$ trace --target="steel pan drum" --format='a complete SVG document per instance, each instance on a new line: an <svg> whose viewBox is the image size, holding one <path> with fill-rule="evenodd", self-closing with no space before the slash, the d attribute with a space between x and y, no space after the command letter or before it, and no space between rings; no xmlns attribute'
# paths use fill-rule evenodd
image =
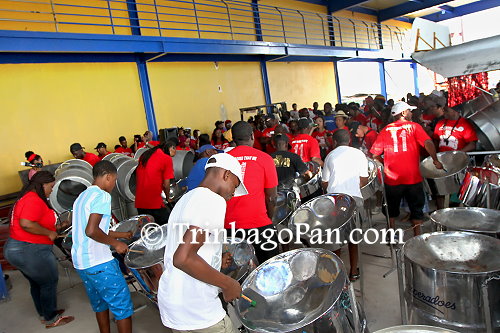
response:
<svg viewBox="0 0 500 333"><path fill-rule="evenodd" d="M292 189L279 189L277 194L277 198L275 210L272 220L274 225L285 224L287 220L300 204L300 196L299 191L297 185L296 190Z"/></svg>
<svg viewBox="0 0 500 333"><path fill-rule="evenodd" d="M479 142L485 150L500 150L500 101L496 101L480 111L468 116L468 119L472 122L475 127L477 135Z"/></svg>
<svg viewBox="0 0 500 333"><path fill-rule="evenodd" d="M134 216L126 220L120 222L115 225L110 229L117 232L132 232L133 235L131 239L121 239L119 240L129 245L138 240L141 236L141 231L144 226L148 223L154 222L154 218L150 215L142 214L144 215L140 215Z"/></svg>
<svg viewBox="0 0 500 333"><path fill-rule="evenodd" d="M491 209L472 207L458 207L456 208L448 208L435 211L430 216L436 231L459 231L474 232L489 235L495 237L500 238L500 211Z"/></svg>
<svg viewBox="0 0 500 333"><path fill-rule="evenodd" d="M150 241L145 242L143 239L138 240L130 246L131 250L141 251L143 253L135 252L128 252L125 257L125 262L126 266L137 271L147 287L146 292L156 295L158 291L159 281L164 269L163 261L165 246L165 242L167 235L167 225L164 225L149 235Z"/></svg>
<svg viewBox="0 0 500 333"><path fill-rule="evenodd" d="M187 186L181 186L181 182L185 180L186 179L182 179L177 181L170 184L169 195L169 199L174 202L179 200L186 192L187 190Z"/></svg>
<svg viewBox="0 0 500 333"><path fill-rule="evenodd" d="M403 325L391 327L376 331L375 333L458 333L458 332L442 328L423 325Z"/></svg>
<svg viewBox="0 0 500 333"><path fill-rule="evenodd" d="M137 160L139 160L143 153L149 149L150 148L144 147L140 148L139 148L134 155L134 159Z"/></svg>
<svg viewBox="0 0 500 333"><path fill-rule="evenodd" d="M72 159L62 163L55 171L55 177L56 181L49 199L52 206L56 212L61 213L68 210L71 210L74 202L81 192L85 191L93 183L92 166L86 161L78 159Z"/></svg>
<svg viewBox="0 0 500 333"><path fill-rule="evenodd" d="M344 194L325 194L310 200L299 207L291 216L288 225L290 229L304 232L309 227L308 231L304 236L304 241L309 245L334 251L343 246L345 240L349 240L349 233L356 227L355 222L356 205L355 201L351 196ZM323 238L322 241L326 242L327 236L335 230L338 234L338 240L334 232L332 235L332 244L319 244L315 242L311 245L314 236L313 229L319 229Z"/></svg>
<svg viewBox="0 0 500 333"><path fill-rule="evenodd" d="M382 188L382 178L381 174L383 166L379 162L369 158L368 159L368 183L361 188L361 193L364 200L371 198L374 194Z"/></svg>
<svg viewBox="0 0 500 333"><path fill-rule="evenodd" d="M233 260L231 266L220 271L225 274L229 276L238 281L242 280L244 278L252 271L258 266L258 262L255 253L254 247L248 243L244 240L237 238L228 238L229 242L223 245L223 253L229 252L231 255Z"/></svg>
<svg viewBox="0 0 500 333"><path fill-rule="evenodd" d="M194 156L193 152L184 150L178 150L173 158L173 162L174 172L175 179L180 179L188 177L189 174L194 164Z"/></svg>
<svg viewBox="0 0 500 333"><path fill-rule="evenodd" d="M468 167L465 177L459 192L459 198L466 206L475 207L482 207L496 209L500 209L500 173L488 168L480 167ZM488 191L490 198L489 202L491 207L488 207Z"/></svg>
<svg viewBox="0 0 500 333"><path fill-rule="evenodd" d="M483 165L484 166L491 169L495 170L496 172L500 172L500 154L494 154L490 155L487 155L485 158Z"/></svg>
<svg viewBox="0 0 500 333"><path fill-rule="evenodd" d="M323 249L297 249L276 256L268 260L251 273L242 285L242 293L256 302L256 307L251 307L248 301L241 298L235 302L237 315L245 327L251 332L262 332L266 333L285 332L321 333L332 332L354 332L351 306L355 300L350 299L345 290L348 284L346 271L341 260L331 252ZM360 322L355 323L363 333L364 317L360 316Z"/></svg>
<svg viewBox="0 0 500 333"><path fill-rule="evenodd" d="M500 331L500 282L498 278L500 273L500 240L488 236L475 233L457 232L436 232L413 237L405 243L401 250L403 271L404 299L407 310L409 324L419 324L436 326L468 333L486 332L486 318L492 318L488 321L495 329L494 333Z"/></svg>
<svg viewBox="0 0 500 333"><path fill-rule="evenodd" d="M465 171L469 163L469 159L467 154L461 151L448 151L446 152L442 152L437 154L439 160L443 165L446 170L438 169L434 166L432 158L428 157L420 163L420 170L423 177L427 180L432 194L437 195L444 195L456 193L458 192L465 176Z"/></svg>

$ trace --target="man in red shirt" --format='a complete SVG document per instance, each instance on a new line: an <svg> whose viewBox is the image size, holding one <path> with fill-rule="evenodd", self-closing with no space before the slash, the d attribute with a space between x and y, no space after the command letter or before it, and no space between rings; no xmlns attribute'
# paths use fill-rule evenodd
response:
<svg viewBox="0 0 500 333"><path fill-rule="evenodd" d="M101 142L100 143L99 142L95 148L98 154L98 157L101 161L105 156L110 154L111 153L107 151L107 146L105 143Z"/></svg>
<svg viewBox="0 0 500 333"><path fill-rule="evenodd" d="M436 143L438 143L438 150L439 152L460 150L466 152L472 151L476 148L476 143L478 139L475 130L468 120L460 116L460 113L449 107L444 107L444 119L439 121L436 126L434 132L433 137Z"/></svg>
<svg viewBox="0 0 500 333"><path fill-rule="evenodd" d="M262 132L261 143L265 148L265 151L269 154L275 151L275 149L272 145L272 135L273 137L275 131L278 124L277 120L273 114L268 114L265 119L266 129Z"/></svg>
<svg viewBox="0 0 500 333"><path fill-rule="evenodd" d="M238 121L233 125L232 130L233 140L236 144L235 148L227 152L238 160L242 166L243 182L248 191L248 195L233 198L228 202L225 219L225 228L230 229L233 222L236 229L245 229L247 237L251 232L255 232L259 234L260 242L252 243L255 248L257 259L261 263L279 253L278 248L271 249L268 239L277 243L277 235L271 219L274 213L276 203L278 179L274 162L271 156L259 150L253 148L254 139L252 126L248 123L243 121ZM240 233L236 233L235 237L239 237Z"/></svg>
<svg viewBox="0 0 500 333"><path fill-rule="evenodd" d="M300 156L302 160L306 163L312 161L317 162L320 166L324 166L320 156L320 149L318 141L311 136L312 130L312 122L307 118L301 118L298 122L299 134L294 137L291 143L291 152L292 152Z"/></svg>
<svg viewBox="0 0 500 333"><path fill-rule="evenodd" d="M119 148L115 149L115 153L120 153L133 158L134 154L131 148L128 148L126 139L124 136L120 136L119 140L120 146Z"/></svg>
<svg viewBox="0 0 500 333"><path fill-rule="evenodd" d="M358 103L353 102L348 104L348 115L352 118L349 118L353 121L357 121L362 125L366 125L367 123L367 118L364 114L360 112L360 107Z"/></svg>
<svg viewBox="0 0 500 333"><path fill-rule="evenodd" d="M153 139L153 135L151 131L146 131L144 134L142 139L143 141L138 143L138 148L146 147L148 148L152 148L159 145L161 143L158 141L151 140Z"/></svg>
<svg viewBox="0 0 500 333"><path fill-rule="evenodd" d="M372 157L370 150L376 140L378 135L376 131L372 129L367 126L363 125L358 122L352 122L349 126L352 135L359 139L359 149L369 157Z"/></svg>
<svg viewBox="0 0 500 333"><path fill-rule="evenodd" d="M93 166L98 162L100 161L99 157L94 154L88 153L83 150L83 148L80 143L75 143L70 146L70 151L72 155L73 155L75 159L81 159L87 162L92 166Z"/></svg>
<svg viewBox="0 0 500 333"><path fill-rule="evenodd" d="M411 110L417 108L404 102L398 102L392 107L391 112L396 121L388 125L380 132L370 151L376 159L382 162L381 155L384 155L384 180L391 228L395 227L395 218L399 216L401 199L404 197L408 203L410 211L410 218L414 227L415 236L420 234L420 226L424 217L423 210L425 202L425 197L422 183L423 179L419 171L420 157L419 148L423 146L432 158L437 169L443 169L442 164L438 161L434 144L430 138L419 124L410 121L412 115Z"/></svg>
<svg viewBox="0 0 500 333"><path fill-rule="evenodd" d="M141 155L138 166L136 170L136 183L135 206L140 214L147 214L151 215L155 218L155 222L161 225L167 223L171 211L165 205L161 194L164 192L168 201L170 189L170 179L174 178L173 160L168 154L168 146L164 143L148 150Z"/></svg>

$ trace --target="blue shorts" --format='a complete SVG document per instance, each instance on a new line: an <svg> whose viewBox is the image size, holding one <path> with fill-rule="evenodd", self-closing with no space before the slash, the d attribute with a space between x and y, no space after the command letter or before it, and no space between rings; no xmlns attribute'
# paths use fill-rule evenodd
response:
<svg viewBox="0 0 500 333"><path fill-rule="evenodd" d="M133 313L133 306L128 286L120 270L117 260L115 259L108 262L83 270L76 270L81 278L83 282L92 307L94 312L101 312L110 309L116 320L120 320L130 317Z"/></svg>

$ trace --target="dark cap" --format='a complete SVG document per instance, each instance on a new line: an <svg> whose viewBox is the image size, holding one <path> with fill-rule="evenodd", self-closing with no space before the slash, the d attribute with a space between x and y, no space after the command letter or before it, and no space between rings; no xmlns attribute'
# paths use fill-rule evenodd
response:
<svg viewBox="0 0 500 333"><path fill-rule="evenodd" d="M300 130L305 129L312 126L312 123L310 119L306 118L300 118L298 121L298 127Z"/></svg>
<svg viewBox="0 0 500 333"><path fill-rule="evenodd" d="M103 148L107 148L106 144L102 142L100 142L100 144L99 142L95 148L96 149Z"/></svg>
<svg viewBox="0 0 500 333"><path fill-rule="evenodd" d="M360 126L360 123L356 121L354 121L349 124L348 125L349 130L351 134L355 135L359 126Z"/></svg>
<svg viewBox="0 0 500 333"><path fill-rule="evenodd" d="M83 148L80 143L73 143L70 147L70 152L73 153L77 151L82 150Z"/></svg>

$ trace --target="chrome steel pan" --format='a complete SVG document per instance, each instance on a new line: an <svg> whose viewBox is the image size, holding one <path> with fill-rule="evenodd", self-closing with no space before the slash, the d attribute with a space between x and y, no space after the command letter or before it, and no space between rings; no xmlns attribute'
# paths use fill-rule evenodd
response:
<svg viewBox="0 0 500 333"><path fill-rule="evenodd" d="M435 211L430 216L434 227L433 229L437 231L461 231L479 233L492 236L500 239L500 211L491 209L474 207L457 207L455 208L448 208Z"/></svg>
<svg viewBox="0 0 500 333"><path fill-rule="evenodd" d="M447 152L442 152L437 154L439 160L443 165L444 169L438 169L434 166L432 158L428 157L420 163L420 169L422 176L426 179L432 194L437 195L444 195L456 193L458 192L464 178L467 167L469 163L469 159L467 154L461 151L449 151Z"/></svg>
<svg viewBox="0 0 500 333"><path fill-rule="evenodd" d="M459 194L459 198L466 206L473 207L480 207L496 209L500 209L500 173L495 171L495 170L483 167L469 167L466 172L465 178L460 188Z"/></svg>

